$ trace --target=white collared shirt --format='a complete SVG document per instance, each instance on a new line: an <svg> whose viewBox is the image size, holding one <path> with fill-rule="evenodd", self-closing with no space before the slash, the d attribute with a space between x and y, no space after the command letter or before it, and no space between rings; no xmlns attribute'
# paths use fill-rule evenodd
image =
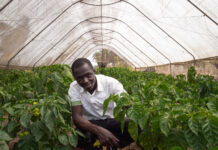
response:
<svg viewBox="0 0 218 150"><path fill-rule="evenodd" d="M110 118L114 118L113 113L113 109L115 105L116 104L112 101L109 103L108 108L104 116L103 115L103 106L104 100L106 100L110 95L111 94L116 94L120 95L121 93L126 92L124 89L122 84L117 80L111 77L110 77L103 75L96 75L97 83L97 89L91 94L87 91L86 91L75 81L71 84L68 93L73 106L78 105L82 105L83 107L83 117L87 119L88 120L93 120Z"/></svg>

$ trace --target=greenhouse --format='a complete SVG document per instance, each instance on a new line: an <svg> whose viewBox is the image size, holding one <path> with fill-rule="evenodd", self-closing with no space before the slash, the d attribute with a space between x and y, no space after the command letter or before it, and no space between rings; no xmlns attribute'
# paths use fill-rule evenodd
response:
<svg viewBox="0 0 218 150"><path fill-rule="evenodd" d="M120 124L116 127L124 134L126 129L132 140L127 146L123 147L111 137L117 138L115 135L108 136L108 141L99 135L102 130L88 120L87 127L81 127L97 136L91 139L91 148L82 148L89 150L110 150L114 149L151 150L218 150L218 144L218 4L218 0L67 0L63 1L53 0L1 0L0 5L0 150L76 150L80 148L82 138L86 139L88 135L77 128L81 126L75 119L78 113L75 108L79 108L86 113L84 100L73 102L74 98L82 97L82 92L78 91L71 94L72 87L76 84L91 97L101 92L100 79L111 88L125 92L108 92L103 101L89 104L98 106L95 111L101 112L100 117L105 117L113 103L112 118ZM81 75L79 69L85 66L91 73L88 77ZM99 133L94 133L88 129L98 129ZM120 89L112 86L115 82ZM88 86L82 85L87 80ZM80 81L80 77L84 77L84 81ZM127 129L126 126L126 118L128 118Z"/></svg>

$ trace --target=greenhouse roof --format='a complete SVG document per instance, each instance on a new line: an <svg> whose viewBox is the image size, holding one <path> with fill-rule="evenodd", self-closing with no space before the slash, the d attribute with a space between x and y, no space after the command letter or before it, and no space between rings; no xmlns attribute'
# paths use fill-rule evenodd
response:
<svg viewBox="0 0 218 150"><path fill-rule="evenodd" d="M0 65L11 66L22 66L31 67L61 63L71 65L76 58L83 57L87 57L97 50L104 48L111 50L132 66L136 68L154 66L194 60L218 56L218 0L66 0L62 1L54 0L1 0L0 5Z"/></svg>

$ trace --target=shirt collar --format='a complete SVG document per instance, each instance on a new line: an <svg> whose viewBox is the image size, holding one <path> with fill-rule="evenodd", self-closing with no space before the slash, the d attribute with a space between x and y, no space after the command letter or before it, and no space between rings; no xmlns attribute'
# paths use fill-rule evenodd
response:
<svg viewBox="0 0 218 150"><path fill-rule="evenodd" d="M103 91L104 89L103 90L103 85L102 85L100 77L97 75L96 76L97 83L97 87L96 91ZM83 87L82 87L78 84L80 89L79 90L80 93L83 93L85 91Z"/></svg>
<svg viewBox="0 0 218 150"><path fill-rule="evenodd" d="M96 76L97 82L97 90L95 91L104 91L102 83L100 78L97 74Z"/></svg>
<svg viewBox="0 0 218 150"><path fill-rule="evenodd" d="M82 93L86 90L82 89L84 88L82 87L78 84L79 88L80 88L79 92Z"/></svg>

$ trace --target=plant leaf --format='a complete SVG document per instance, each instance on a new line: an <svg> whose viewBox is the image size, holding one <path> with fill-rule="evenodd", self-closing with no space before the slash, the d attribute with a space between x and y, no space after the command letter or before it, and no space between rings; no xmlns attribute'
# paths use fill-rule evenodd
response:
<svg viewBox="0 0 218 150"><path fill-rule="evenodd" d="M68 139L66 135L64 134L60 134L62 135L58 135L58 139L60 143L66 146L67 144L68 146Z"/></svg>
<svg viewBox="0 0 218 150"><path fill-rule="evenodd" d="M0 130L0 140L7 141L13 140L12 139L9 135L7 135L9 134L4 131Z"/></svg>
<svg viewBox="0 0 218 150"><path fill-rule="evenodd" d="M169 116L163 116L160 120L160 127L162 134L163 132L165 136L168 136L169 133L172 125L172 122L169 118Z"/></svg>
<svg viewBox="0 0 218 150"><path fill-rule="evenodd" d="M44 130L43 132L44 127L43 123L39 121L35 122L31 125L31 131L33 135L35 138L36 142L37 142L41 139L44 134Z"/></svg>
<svg viewBox="0 0 218 150"><path fill-rule="evenodd" d="M14 109L11 107L7 107L6 110L10 115L14 115Z"/></svg>
<svg viewBox="0 0 218 150"><path fill-rule="evenodd" d="M203 122L202 129L204 136L208 142L210 146L211 147L216 146L214 145L218 143L218 118L214 116L210 116Z"/></svg>
<svg viewBox="0 0 218 150"><path fill-rule="evenodd" d="M9 150L9 148L6 142L4 141L0 141L0 150Z"/></svg>
<svg viewBox="0 0 218 150"><path fill-rule="evenodd" d="M72 149L69 145L65 146L63 145L59 145L55 147L54 150L72 150Z"/></svg>
<svg viewBox="0 0 218 150"><path fill-rule="evenodd" d="M130 121L128 125L128 131L130 135L136 143L138 136L138 128L137 123L133 122L135 121Z"/></svg>
<svg viewBox="0 0 218 150"><path fill-rule="evenodd" d="M217 150L218 148L218 146L214 147L209 149L210 150Z"/></svg>
<svg viewBox="0 0 218 150"><path fill-rule="evenodd" d="M31 117L32 117L30 113L23 113L25 114L21 115L20 122L23 127L27 128L30 122Z"/></svg>
<svg viewBox="0 0 218 150"><path fill-rule="evenodd" d="M71 133L68 137L68 138L70 145L74 146L72 147L77 147L78 141L78 136L74 134Z"/></svg>
<svg viewBox="0 0 218 150"><path fill-rule="evenodd" d="M55 121L55 116L51 110L47 109L47 111L45 115L45 125L47 126L50 131L52 131L54 129Z"/></svg>
<svg viewBox="0 0 218 150"><path fill-rule="evenodd" d="M103 117L104 116L107 110L109 104L111 100L115 100L117 97L117 96L112 94L104 101L103 106L103 111L104 109L103 113Z"/></svg>
<svg viewBox="0 0 218 150"><path fill-rule="evenodd" d="M196 135L198 135L199 127L199 125L198 120L192 117L188 120L188 125L192 132Z"/></svg>
<svg viewBox="0 0 218 150"><path fill-rule="evenodd" d="M185 131L185 136L186 140L190 146L191 146L193 150L205 150L206 144L207 143L204 139L202 135L200 135L196 136L188 127Z"/></svg>
<svg viewBox="0 0 218 150"><path fill-rule="evenodd" d="M7 129L8 132L12 132L17 125L18 127L18 125L15 121L11 120L8 124Z"/></svg>
<svg viewBox="0 0 218 150"><path fill-rule="evenodd" d="M176 146L171 148L169 149L171 150L183 150L180 146Z"/></svg>
<svg viewBox="0 0 218 150"><path fill-rule="evenodd" d="M37 146L36 142L35 141L33 136L32 135L29 135L22 137L18 143L17 142L18 148L20 150L34 150Z"/></svg>

